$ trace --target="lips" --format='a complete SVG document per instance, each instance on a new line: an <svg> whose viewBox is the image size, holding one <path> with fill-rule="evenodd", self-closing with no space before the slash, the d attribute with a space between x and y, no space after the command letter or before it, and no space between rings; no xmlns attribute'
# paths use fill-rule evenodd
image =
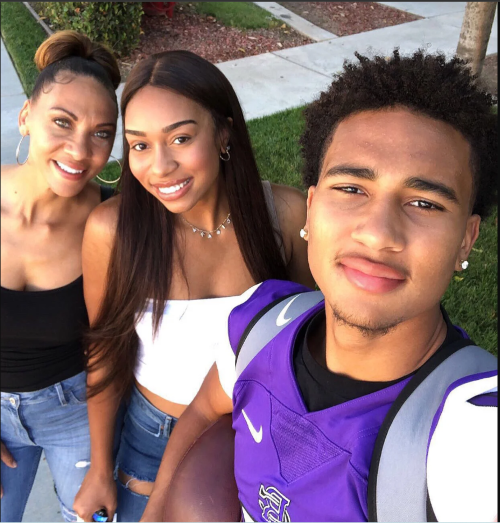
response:
<svg viewBox="0 0 500 523"><path fill-rule="evenodd" d="M87 173L87 169L83 168L83 166L70 162L61 162L54 159L52 162L55 168L60 175L64 178L73 181L79 180L84 177Z"/></svg>
<svg viewBox="0 0 500 523"><path fill-rule="evenodd" d="M152 184L158 197L163 200L168 201L179 199L187 193L191 187L193 178L186 178L184 179L176 180L163 183Z"/></svg>
<svg viewBox="0 0 500 523"><path fill-rule="evenodd" d="M392 267L382 264L370 261L364 258L354 257L347 257L340 260L341 267L347 279L355 286L369 292L378 293L383 293L392 291L404 283L407 277L400 271Z"/></svg>

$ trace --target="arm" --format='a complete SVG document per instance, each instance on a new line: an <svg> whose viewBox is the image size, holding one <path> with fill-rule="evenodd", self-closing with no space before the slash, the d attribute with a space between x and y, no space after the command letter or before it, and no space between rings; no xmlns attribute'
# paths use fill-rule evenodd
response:
<svg viewBox="0 0 500 523"><path fill-rule="evenodd" d="M315 290L315 282L311 274L308 263L307 250L307 242L300 237L300 230L305 226L307 215L307 211L306 196L299 190L288 186L271 184L279 221L284 243L287 262L288 272L291 280Z"/></svg>
<svg viewBox="0 0 500 523"><path fill-rule="evenodd" d="M104 507L112 518L116 508L116 487L113 475L113 445L116 416L120 400L111 386L107 389L87 401L91 443L91 464L73 505L74 510L86 521L92 521L92 513ZM83 239L82 256L84 287L84 293L90 324L94 322L98 314L105 292L108 266L114 239L114 232L116 227L118 198L114 198L95 208L88 218ZM98 383L105 372L105 368L88 373L87 380L88 386Z"/></svg>
<svg viewBox="0 0 500 523"><path fill-rule="evenodd" d="M166 447L153 489L141 521L163 521L165 501L170 482L178 465L194 442L209 426L223 415L232 412L232 401L224 391L220 382L216 364L214 364L205 379L197 395L178 420Z"/></svg>

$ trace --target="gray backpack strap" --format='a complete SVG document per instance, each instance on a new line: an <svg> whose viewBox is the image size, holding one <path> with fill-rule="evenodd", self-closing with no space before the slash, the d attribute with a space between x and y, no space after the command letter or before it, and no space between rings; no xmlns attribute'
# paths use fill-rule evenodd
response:
<svg viewBox="0 0 500 523"><path fill-rule="evenodd" d="M311 291L297 294L290 296L285 299L279 299L261 311L250 323L241 338L236 355L236 376L239 377L245 368L260 351L284 328L304 313L318 304L325 298L320 291Z"/></svg>
<svg viewBox="0 0 500 523"><path fill-rule="evenodd" d="M391 408L379 432L372 459L368 487L368 499L369 521L394 522L418 522L427 521L427 495L426 460L428 440L433 419L449 386L460 378L478 373L496 370L498 366L497 358L483 349L472 345L465 346L468 342L464 340L452 344L426 363L415 375L398 397ZM461 348L457 348L457 344L461 344Z"/></svg>

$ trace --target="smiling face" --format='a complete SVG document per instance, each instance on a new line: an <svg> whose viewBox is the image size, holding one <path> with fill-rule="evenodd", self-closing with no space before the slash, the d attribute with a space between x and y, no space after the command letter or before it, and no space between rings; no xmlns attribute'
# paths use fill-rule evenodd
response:
<svg viewBox="0 0 500 523"><path fill-rule="evenodd" d="M105 166L111 152L116 130L117 108L106 89L96 79L67 73L60 73L57 82L53 83L34 101L27 101L21 111L19 120L21 133L30 135L30 143L28 165L39 173L54 192L61 196L70 197L79 193L90 179L96 176Z"/></svg>
<svg viewBox="0 0 500 523"><path fill-rule="evenodd" d="M129 161L131 171L144 188L159 199L171 212L178 213L186 212L193 207L216 187L219 174L219 154L224 148L218 140L213 120L209 112L193 101L170 90L150 86L146 86L133 96L126 109L125 118L125 135L130 148Z"/></svg>
<svg viewBox="0 0 500 523"><path fill-rule="evenodd" d="M317 186L309 188L307 231L309 264L313 275L335 317L362 330L380 332L438 306L455 270L460 270L460 260L466 259L478 234L480 218L476 215L470 216L472 178L469 145L463 136L447 124L403 109L367 111L351 116L340 123L326 152Z"/></svg>

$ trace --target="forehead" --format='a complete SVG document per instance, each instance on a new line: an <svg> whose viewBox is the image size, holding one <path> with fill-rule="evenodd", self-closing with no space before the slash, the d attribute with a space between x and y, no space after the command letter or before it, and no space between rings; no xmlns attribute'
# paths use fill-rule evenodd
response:
<svg viewBox="0 0 500 523"><path fill-rule="evenodd" d="M200 105L192 100L180 94L168 89L151 86L146 86L139 90L132 98L126 107L125 117L127 128L136 129L134 125L137 121L137 130L144 130L144 122L151 128L156 121L161 127L183 120L192 119L199 123L205 123L211 121L210 113Z"/></svg>
<svg viewBox="0 0 500 523"><path fill-rule="evenodd" d="M441 179L450 183L450 179L461 185L472 186L472 176L470 162L470 147L463 135L447 123L403 109L394 109L379 111L365 111L349 117L339 123L324 157L322 174L334 165L347 164L370 168L381 174L387 173L395 177L400 176L430 175L436 180Z"/></svg>
<svg viewBox="0 0 500 523"><path fill-rule="evenodd" d="M98 116L112 122L117 116L117 107L109 92L102 84L92 77L67 73L61 73L56 77L56 81L45 87L36 101L36 105L42 109L46 110L53 106L61 106L72 112L77 116Z"/></svg>

